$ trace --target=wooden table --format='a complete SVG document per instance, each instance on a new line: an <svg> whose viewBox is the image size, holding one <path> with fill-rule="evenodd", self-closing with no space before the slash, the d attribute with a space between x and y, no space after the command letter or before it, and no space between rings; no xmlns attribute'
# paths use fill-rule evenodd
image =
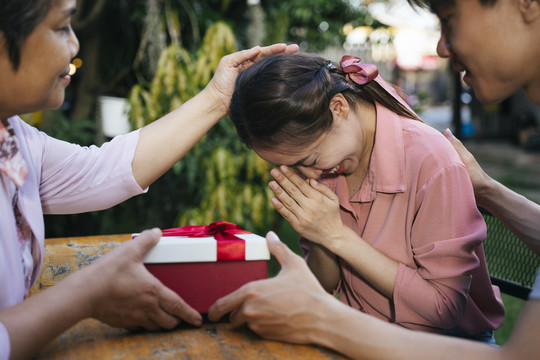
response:
<svg viewBox="0 0 540 360"><path fill-rule="evenodd" d="M102 360L117 359L346 359L342 355L318 346L298 345L266 340L251 331L247 327L233 328L226 322L212 323L206 321L199 329L185 324L171 331L149 332L132 332L122 329L112 328L94 319L88 319L81 322L58 337L35 358L38 359L98 359ZM96 258L130 238L130 234L120 235L47 239L45 245L44 264L40 278L32 289L31 294L50 286L71 273L89 264Z"/></svg>

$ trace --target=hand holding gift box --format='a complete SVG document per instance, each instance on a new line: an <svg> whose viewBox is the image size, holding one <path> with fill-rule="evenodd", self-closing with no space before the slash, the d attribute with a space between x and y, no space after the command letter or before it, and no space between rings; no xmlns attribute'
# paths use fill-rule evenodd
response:
<svg viewBox="0 0 540 360"><path fill-rule="evenodd" d="M218 299L237 289L244 284L256 280L267 278L267 262L270 257L265 238L243 230L237 225L226 222L216 222L206 226L188 226L163 230L161 239L146 255L143 260L148 270L165 285L180 295L188 304L201 313L206 313L211 305Z"/></svg>

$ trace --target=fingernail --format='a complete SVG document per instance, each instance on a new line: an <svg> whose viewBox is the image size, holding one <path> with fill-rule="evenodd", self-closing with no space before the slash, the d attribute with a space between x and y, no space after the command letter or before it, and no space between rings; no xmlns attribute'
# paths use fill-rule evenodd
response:
<svg viewBox="0 0 540 360"><path fill-rule="evenodd" d="M310 179L311 184L312 186L316 186L318 183L318 181L314 179Z"/></svg>
<svg viewBox="0 0 540 360"><path fill-rule="evenodd" d="M159 235L161 235L161 230L159 228L155 227L156 228L152 228L151 230L154 234Z"/></svg>
<svg viewBox="0 0 540 360"><path fill-rule="evenodd" d="M280 167L280 168L283 173L285 173L289 170L287 166L283 165Z"/></svg>
<svg viewBox="0 0 540 360"><path fill-rule="evenodd" d="M266 236L268 240L275 242L281 242L279 238L275 232L271 231L269 231Z"/></svg>
<svg viewBox="0 0 540 360"><path fill-rule="evenodd" d="M450 129L448 127L444 132L447 136L454 137L454 136Z"/></svg>
<svg viewBox="0 0 540 360"><path fill-rule="evenodd" d="M279 171L276 169L272 169L270 172L271 176L275 177L274 178L278 176L279 176Z"/></svg>

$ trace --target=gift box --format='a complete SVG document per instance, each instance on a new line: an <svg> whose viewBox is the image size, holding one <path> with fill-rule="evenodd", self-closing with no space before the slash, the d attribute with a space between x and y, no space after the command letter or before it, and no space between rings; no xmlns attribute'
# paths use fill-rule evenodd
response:
<svg viewBox="0 0 540 360"><path fill-rule="evenodd" d="M201 313L207 313L210 306L218 299L234 291L246 283L256 280L267 278L267 263L270 257L265 238L241 229L238 225L225 222L218 222L205 226L189 226L163 230L161 239L145 256L143 260L147 269L165 285L180 295L188 304Z"/></svg>

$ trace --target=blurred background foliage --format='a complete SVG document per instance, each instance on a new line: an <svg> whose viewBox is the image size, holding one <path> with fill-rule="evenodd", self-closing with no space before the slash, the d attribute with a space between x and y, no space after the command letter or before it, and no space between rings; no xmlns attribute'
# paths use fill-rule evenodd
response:
<svg viewBox="0 0 540 360"><path fill-rule="evenodd" d="M231 0L122 0L111 2L103 0L79 0L73 26L82 46L78 55L83 62L66 93L66 100L61 110L46 112L35 116L35 124L51 135L72 142L87 145L108 140L99 136L97 99L100 94L127 98L130 106L129 116L134 128L139 128L157 119L196 95L209 81L221 57L238 49L279 42L298 43L304 51L314 52L344 42L343 25L349 23L354 26L374 23L363 4L348 1L292 0L288 2ZM138 232L145 228L156 226L163 228L191 224L205 224L219 220L234 222L249 230L263 234L270 229L283 229L282 221L269 202L271 193L267 186L270 166L239 142L232 124L228 118L221 120L180 162L150 187L148 194L136 197L105 211L72 215L49 215L45 216L47 237Z"/></svg>

